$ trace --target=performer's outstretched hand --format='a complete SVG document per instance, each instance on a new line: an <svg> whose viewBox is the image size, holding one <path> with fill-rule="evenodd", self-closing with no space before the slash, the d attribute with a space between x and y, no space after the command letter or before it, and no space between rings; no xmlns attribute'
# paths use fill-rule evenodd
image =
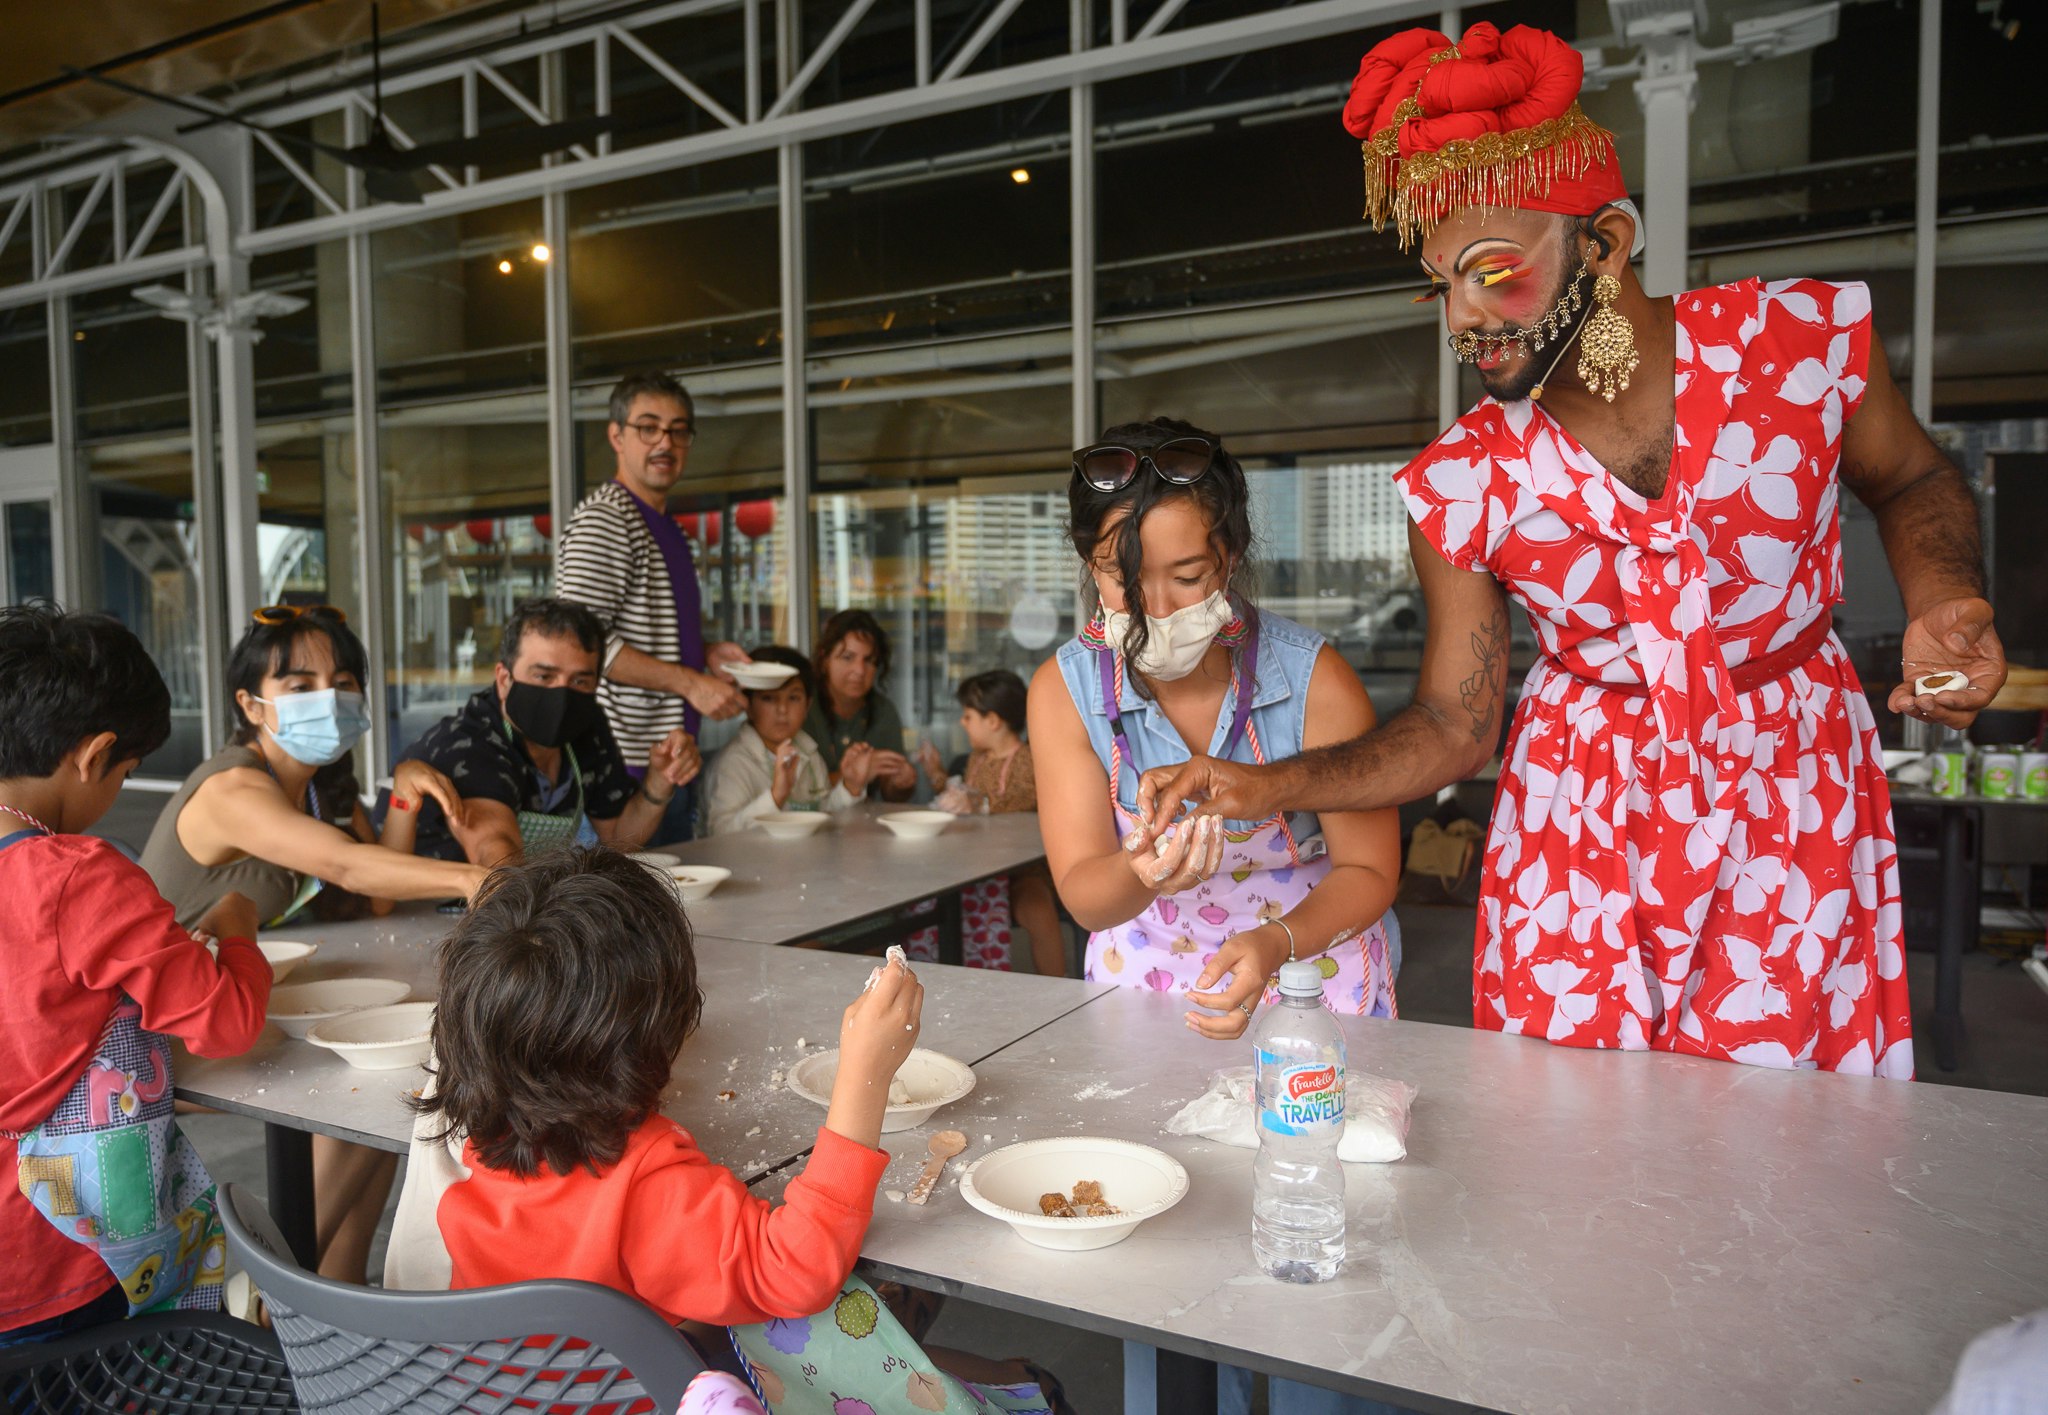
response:
<svg viewBox="0 0 2048 1415"><path fill-rule="evenodd" d="M1269 768L1197 755L1179 767L1154 768L1141 775L1135 803L1141 819L1139 829L1153 840L1178 816L1184 803L1195 804L1195 816L1220 816L1228 819L1262 821L1274 814L1278 806L1269 800L1272 774Z"/></svg>
<svg viewBox="0 0 2048 1415"><path fill-rule="evenodd" d="M1971 596L1939 601L1906 627L1903 644L1903 682L1889 695L1889 709L1958 729L1967 727L2004 684L2007 665L1989 602ZM1969 687L1917 695L1916 679L1944 672L1962 672L1969 680Z"/></svg>

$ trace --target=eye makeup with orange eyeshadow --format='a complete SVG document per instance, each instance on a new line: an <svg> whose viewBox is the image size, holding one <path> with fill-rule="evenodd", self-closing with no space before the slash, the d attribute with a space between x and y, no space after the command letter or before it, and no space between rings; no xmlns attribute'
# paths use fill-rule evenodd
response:
<svg viewBox="0 0 2048 1415"><path fill-rule="evenodd" d="M1483 262L1472 272L1478 277L1481 287L1489 289L1499 285L1523 279L1533 273L1534 266L1528 264L1512 262Z"/></svg>

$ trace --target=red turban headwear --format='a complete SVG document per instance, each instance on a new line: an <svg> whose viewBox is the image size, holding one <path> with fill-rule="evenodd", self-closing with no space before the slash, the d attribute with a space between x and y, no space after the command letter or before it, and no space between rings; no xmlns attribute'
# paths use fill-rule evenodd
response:
<svg viewBox="0 0 2048 1415"><path fill-rule="evenodd" d="M1485 22L1472 25L1457 44L1433 29L1411 29L1377 44L1364 58L1344 111L1345 128L1363 141L1368 217L1378 230L1393 220L1404 248L1452 212L1466 206L1525 209L1585 216L1627 196L1611 134L1587 117L1576 102L1583 80L1583 55L1552 33L1520 25L1503 32Z"/></svg>

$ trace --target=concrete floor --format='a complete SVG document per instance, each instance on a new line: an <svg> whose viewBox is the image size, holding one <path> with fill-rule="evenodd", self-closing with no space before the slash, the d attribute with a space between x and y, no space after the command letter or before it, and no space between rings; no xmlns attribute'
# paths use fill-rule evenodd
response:
<svg viewBox="0 0 2048 1415"><path fill-rule="evenodd" d="M1921 1081L2048 1095L2048 997L2015 965L1975 951L1965 957L1963 995L1966 1035L1958 1071L1941 1074L1925 1044L1917 1050ZM1058 1374L1080 1412L1097 1415L1121 1410L1121 1346L1107 1338L955 1299L947 1305L931 1335L931 1342L994 1357L1027 1355ZM1403 908L1404 962L1399 984L1400 1011L1406 1020L1469 1026L1474 910L1457 907ZM186 1130L218 1179L264 1190L262 1127L236 1116L186 1116ZM129 792L99 831L139 849L166 797ZM1932 955L1908 954L1909 983L1922 1008L1921 1033L1933 994ZM371 1267L381 1270L382 1234Z"/></svg>

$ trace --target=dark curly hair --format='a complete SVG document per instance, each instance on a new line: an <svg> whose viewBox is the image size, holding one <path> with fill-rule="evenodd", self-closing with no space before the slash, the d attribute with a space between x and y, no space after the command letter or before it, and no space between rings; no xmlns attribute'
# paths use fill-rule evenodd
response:
<svg viewBox="0 0 2048 1415"><path fill-rule="evenodd" d="M1204 437L1217 448L1211 469L1196 481L1185 486L1171 483L1143 466L1127 485L1109 493L1094 488L1076 469L1069 482L1069 537L1082 562L1082 590L1091 612L1101 604L1090 567L1106 533L1114 537L1112 548L1131 623L1119 648L1128 662L1138 657L1150 639L1142 583L1141 524L1154 508L1177 500L1193 501L1210 529L1211 544L1220 556L1235 567L1230 586L1232 603L1247 618L1257 612L1251 602L1249 562L1253 546L1248 485L1241 464L1224 446L1221 436L1178 419L1158 415L1146 421L1113 426L1103 431L1097 443L1114 443L1142 451L1179 437ZM1141 675L1131 675L1138 692L1150 695ZM1122 512L1113 530L1107 527Z"/></svg>
<svg viewBox="0 0 2048 1415"><path fill-rule="evenodd" d="M493 874L439 952L439 998L432 1027L437 1087L415 1109L442 1120L442 1135L463 1134L486 1166L530 1178L547 1169L563 1176L584 1165L594 1173L619 1160L633 1131L655 1111L679 1050L702 1013L690 925L673 890L638 863L607 849L557 851Z"/></svg>

